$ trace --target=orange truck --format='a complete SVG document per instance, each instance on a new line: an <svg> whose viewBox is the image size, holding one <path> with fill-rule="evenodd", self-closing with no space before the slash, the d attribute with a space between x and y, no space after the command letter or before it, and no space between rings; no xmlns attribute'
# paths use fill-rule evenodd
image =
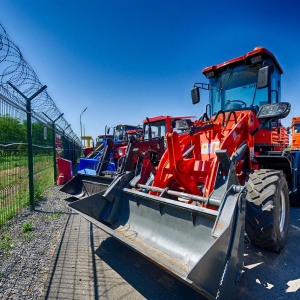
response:
<svg viewBox="0 0 300 300"><path fill-rule="evenodd" d="M291 148L293 150L299 150L300 148L300 117L294 117L293 116L292 121L291 129L292 131Z"/></svg>

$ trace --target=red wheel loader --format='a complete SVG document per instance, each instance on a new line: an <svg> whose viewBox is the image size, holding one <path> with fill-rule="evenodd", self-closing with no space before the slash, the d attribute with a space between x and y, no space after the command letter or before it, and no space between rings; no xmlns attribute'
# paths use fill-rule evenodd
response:
<svg viewBox="0 0 300 300"><path fill-rule="evenodd" d="M287 238L289 223L289 196L297 195L297 176L299 160L299 152L286 149L288 142L287 130L281 125L280 119L286 117L290 111L290 104L280 100L280 78L283 71L274 55L266 49L260 47L241 56L203 70L204 75L208 78L209 83L196 83L191 93L194 104L200 101L200 89L209 91L209 102L203 115L196 121L176 121L175 128L183 130L181 134L170 128L166 134L166 149L158 165L149 176L150 180L141 184L138 172L129 171L121 173L110 185L107 190L70 204L74 210L112 236L146 257L209 299L233 299L242 270L245 232L254 245L279 253Z"/></svg>
<svg viewBox="0 0 300 300"><path fill-rule="evenodd" d="M184 120L189 120L189 118L195 118L195 116L157 116L155 117L146 118L143 122L143 128L140 128L138 134L139 139L134 137L129 140L128 145L119 148L118 151L119 156L118 167L119 172L134 170L139 174L139 168L143 168L142 177L147 181L151 169L155 174L155 168L158 164L165 150L165 140L164 140L166 132L172 130L172 125L175 121Z"/></svg>

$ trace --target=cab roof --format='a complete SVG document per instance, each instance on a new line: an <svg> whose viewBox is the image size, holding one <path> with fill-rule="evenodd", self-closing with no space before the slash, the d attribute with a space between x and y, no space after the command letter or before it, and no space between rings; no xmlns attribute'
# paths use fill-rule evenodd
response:
<svg viewBox="0 0 300 300"><path fill-rule="evenodd" d="M143 129L142 128L139 128L135 129L127 130L126 133L129 134L143 133Z"/></svg>
<svg viewBox="0 0 300 300"><path fill-rule="evenodd" d="M113 137L113 135L111 134L101 134L97 136L100 138L107 137Z"/></svg>
<svg viewBox="0 0 300 300"><path fill-rule="evenodd" d="M150 118L143 120L143 124L145 124L149 122L150 121L150 123L164 120L169 119L177 120L182 119L191 118L195 118L195 116L165 116L161 115L163 116L150 117ZM147 120L149 119L149 121Z"/></svg>
<svg viewBox="0 0 300 300"><path fill-rule="evenodd" d="M281 74L283 73L283 70L276 58L275 55L265 48L261 47L256 47L255 49L243 55L233 59L231 59L220 64L211 66L203 69L202 72L204 74L211 71L221 71L226 68L230 65L237 64L239 64L243 62L249 63L251 58L255 56L261 55L265 58L271 58L274 64L278 69Z"/></svg>
<svg viewBox="0 0 300 300"><path fill-rule="evenodd" d="M114 127L124 126L137 127L136 125L132 125L121 123L123 124L118 124L115 126Z"/></svg>

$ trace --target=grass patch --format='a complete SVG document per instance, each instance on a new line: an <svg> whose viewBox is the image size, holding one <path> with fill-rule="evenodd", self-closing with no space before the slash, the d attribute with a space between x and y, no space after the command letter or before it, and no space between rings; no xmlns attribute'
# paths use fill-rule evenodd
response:
<svg viewBox="0 0 300 300"><path fill-rule="evenodd" d="M54 213L49 213L45 214L41 217L45 218L43 219L54 220L60 217L63 213L64 212L52 212Z"/></svg>
<svg viewBox="0 0 300 300"><path fill-rule="evenodd" d="M22 242L32 240L36 236L34 232L28 232L26 233L24 234L26 235L21 236L20 239Z"/></svg>
<svg viewBox="0 0 300 300"><path fill-rule="evenodd" d="M33 231L33 222L29 221L27 221L23 224L22 228L22 232L26 234L32 231Z"/></svg>
<svg viewBox="0 0 300 300"><path fill-rule="evenodd" d="M13 248L13 243L12 245L11 237L9 233L3 233L0 237L0 252L3 252L5 257L8 257L10 253L11 248Z"/></svg>
<svg viewBox="0 0 300 300"><path fill-rule="evenodd" d="M0 228L2 227L20 211L24 207L29 205L29 198L28 179L18 179L18 182L11 185L12 183L5 182L1 183L3 178L0 175L0 190L6 190L6 193L0 193ZM53 169L49 168L41 171L37 174L35 174L34 181L34 197L36 201L39 198L47 188L53 185Z"/></svg>
<svg viewBox="0 0 300 300"><path fill-rule="evenodd" d="M59 218L62 214L62 212L55 212L53 213L48 215L49 218L53 220Z"/></svg>
<svg viewBox="0 0 300 300"><path fill-rule="evenodd" d="M33 233L34 227L34 223L31 221L27 221L23 224L22 228L22 232L25 234L20 238L22 242L27 241L32 239L36 236L34 232Z"/></svg>

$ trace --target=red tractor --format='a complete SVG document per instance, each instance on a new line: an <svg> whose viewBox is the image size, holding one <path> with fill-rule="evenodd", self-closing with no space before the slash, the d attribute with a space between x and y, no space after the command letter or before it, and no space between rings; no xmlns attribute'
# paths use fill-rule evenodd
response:
<svg viewBox="0 0 300 300"><path fill-rule="evenodd" d="M170 116L155 116L157 117L146 118L143 122L143 128L138 128L135 132L133 131L128 132L129 138L128 137L129 142L134 144L135 153L132 159L132 170L135 170L138 162L139 157L143 159L144 170L147 160L147 165L153 170L157 166L159 161L165 150L165 135L168 131L172 130L175 121L184 120L186 121L187 118L196 118L193 116L178 117ZM118 148L119 159L118 164L118 169L120 168L127 157L133 154L126 153L128 145L122 147ZM130 170L128 167L126 170Z"/></svg>
<svg viewBox="0 0 300 300"><path fill-rule="evenodd" d="M143 128L138 127L134 130L127 130L125 134L126 134L126 139L127 141L134 140L138 140L136 141L143 140L144 138ZM127 147L127 144L126 146L122 146L118 148L115 154L115 157L117 161L117 167L118 169L121 165L124 159Z"/></svg>
<svg viewBox="0 0 300 300"><path fill-rule="evenodd" d="M289 224L290 197L299 202L299 191L297 179L299 172L299 151L292 151L287 148L288 140L287 130L282 126L280 120L289 114L291 107L289 103L281 101L280 77L283 71L275 56L267 49L259 47L241 56L204 69L203 73L210 83L196 83L192 91L192 99L194 104L200 101L200 88L209 92L209 103L201 117L195 122L181 120L172 123L166 134L166 149L158 164L148 176L154 179L141 182L142 168L121 173L109 186L106 191L70 204L72 208L112 236L131 247L209 299L232 299L242 271L245 230L252 244L278 253L286 242Z"/></svg>

